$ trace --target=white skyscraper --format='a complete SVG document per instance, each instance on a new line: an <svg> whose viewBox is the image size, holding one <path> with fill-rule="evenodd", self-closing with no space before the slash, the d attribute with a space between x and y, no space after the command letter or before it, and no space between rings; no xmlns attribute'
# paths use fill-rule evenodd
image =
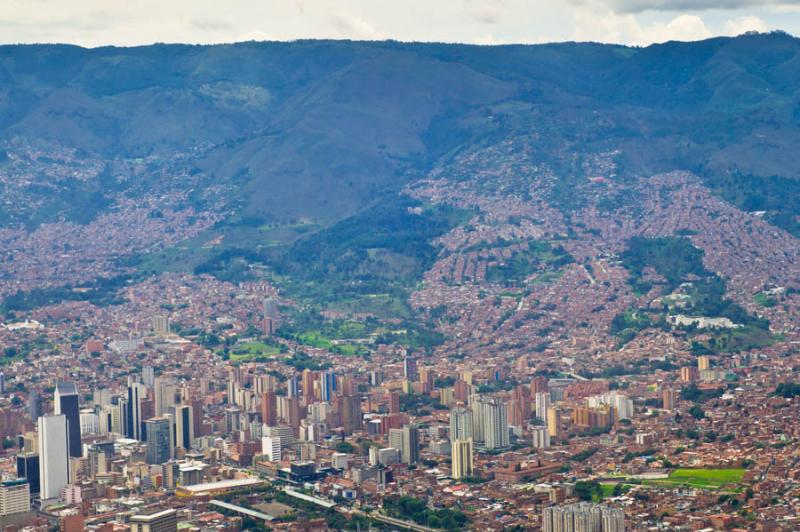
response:
<svg viewBox="0 0 800 532"><path fill-rule="evenodd" d="M69 466L67 420L63 414L55 416L43 416L38 419L38 429L40 464L40 484L41 496L42 500L56 499L60 496L62 488L69 483Z"/></svg>
<svg viewBox="0 0 800 532"><path fill-rule="evenodd" d="M472 412L464 408L459 407L451 410L450 413L450 442L454 441L458 439L471 439L473 435L473 417Z"/></svg>
<svg viewBox="0 0 800 532"><path fill-rule="evenodd" d="M492 400L479 403L479 407L482 411L482 418L484 442L485 449L496 449L510 446L509 436L508 423L506 412L506 407L504 403L496 400Z"/></svg>
<svg viewBox="0 0 800 532"><path fill-rule="evenodd" d="M535 393L535 410L536 418L542 421L545 421L547 416L547 409L551 406L551 402L550 393L546 392L542 393Z"/></svg>

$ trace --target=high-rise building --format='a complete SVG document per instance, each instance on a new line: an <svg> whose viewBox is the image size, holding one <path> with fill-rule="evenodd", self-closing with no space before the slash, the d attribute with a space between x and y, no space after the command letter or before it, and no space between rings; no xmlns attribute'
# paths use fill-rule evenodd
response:
<svg viewBox="0 0 800 532"><path fill-rule="evenodd" d="M69 483L69 460L67 418L63 415L54 415L52 416L43 416L38 419L39 449L40 488L41 498L47 500L58 498L63 487Z"/></svg>
<svg viewBox="0 0 800 532"><path fill-rule="evenodd" d="M180 405L172 408L174 428L174 439L173 443L174 447L180 447L187 450L192 448L195 436L193 418L193 408L189 405Z"/></svg>
<svg viewBox="0 0 800 532"><path fill-rule="evenodd" d="M699 377L699 370L695 367L691 366L687 366L680 369L680 377L682 382L686 382L688 383L697 381Z"/></svg>
<svg viewBox="0 0 800 532"><path fill-rule="evenodd" d="M548 431L547 427L541 426L537 426L532 429L532 447L539 449L544 449L549 448L551 444L550 439L550 435Z"/></svg>
<svg viewBox="0 0 800 532"><path fill-rule="evenodd" d="M125 433L126 437L142 441L144 438L143 429L142 406L142 401L146 398L147 392L143 384L135 382L131 382L128 387L127 394L126 411L125 420L126 424Z"/></svg>
<svg viewBox="0 0 800 532"><path fill-rule="evenodd" d="M363 427L363 416L361 406L361 397L348 395L338 397L338 408L342 423L342 426L346 435L352 434L353 432L360 431Z"/></svg>
<svg viewBox="0 0 800 532"><path fill-rule="evenodd" d="M6 380L4 372L0 372L0 394L4 394L6 391Z"/></svg>
<svg viewBox="0 0 800 532"><path fill-rule="evenodd" d="M472 416L473 425L472 432L473 441L477 444L482 444L485 440L484 429L485 431L484 418L484 410L481 405L486 399L478 394L470 394L469 399L469 406Z"/></svg>
<svg viewBox="0 0 800 532"><path fill-rule="evenodd" d="M55 388L54 399L54 412L56 416L61 415L65 416L67 424L68 436L69 456L74 457L82 457L82 452L79 398L77 389L74 383L69 383L63 382L57 384Z"/></svg>
<svg viewBox="0 0 800 532"><path fill-rule="evenodd" d="M391 391L387 393L388 405L388 412L391 414L395 414L400 412L400 394L395 391Z"/></svg>
<svg viewBox="0 0 800 532"><path fill-rule="evenodd" d="M148 464L162 464L170 460L172 454L171 437L171 424L169 419L165 417L147 419L146 423L147 427L147 435L146 460Z"/></svg>
<svg viewBox="0 0 800 532"><path fill-rule="evenodd" d="M549 392L537 392L534 397L535 403L535 414L536 418L542 421L546 421L547 411L551 404L551 398Z"/></svg>
<svg viewBox="0 0 800 532"><path fill-rule="evenodd" d="M560 424L559 413L557 409L553 407L548 407L546 414L546 418L548 433L551 438L556 438L559 436L560 428Z"/></svg>
<svg viewBox="0 0 800 532"><path fill-rule="evenodd" d="M482 410L482 416L484 443L485 449L498 449L510 446L507 412L505 404L495 399L490 400L480 402L478 407Z"/></svg>
<svg viewBox="0 0 800 532"><path fill-rule="evenodd" d="M263 303L263 317L268 318L277 319L279 314L278 301L274 298L264 298Z"/></svg>
<svg viewBox="0 0 800 532"><path fill-rule="evenodd" d="M706 355L702 355L697 357L697 370L702 371L710 369L710 357Z"/></svg>
<svg viewBox="0 0 800 532"><path fill-rule="evenodd" d="M633 401L625 395L617 393L616 391L611 391L603 394L587 398L587 403L590 408L598 408L604 406L613 408L615 413L616 419L611 421L623 419L628 419L634 415Z"/></svg>
<svg viewBox="0 0 800 532"><path fill-rule="evenodd" d="M277 405L276 401L277 397L275 391L267 391L261 394L261 402L260 406L261 422L269 426L273 426L277 424Z"/></svg>
<svg viewBox="0 0 800 532"><path fill-rule="evenodd" d="M325 371L320 376L320 400L327 402L332 402L332 401L336 387L336 377L334 371Z"/></svg>
<svg viewBox="0 0 800 532"><path fill-rule="evenodd" d="M39 495L40 491L40 476L39 455L36 453L22 453L17 455L17 467L16 469L18 477L27 479L30 487L30 493L33 495Z"/></svg>
<svg viewBox="0 0 800 532"><path fill-rule="evenodd" d="M471 410L461 407L451 409L449 417L450 417L450 441L453 442L459 439L464 440L468 439L472 442L473 432L473 418Z"/></svg>
<svg viewBox="0 0 800 532"><path fill-rule="evenodd" d="M100 431L99 417L92 409L85 409L80 411L80 431L81 435L88 434L98 434Z"/></svg>
<svg viewBox="0 0 800 532"><path fill-rule="evenodd" d="M403 461L409 464L416 464L419 460L420 449L419 442L419 431L416 425L407 425L403 427Z"/></svg>
<svg viewBox="0 0 800 532"><path fill-rule="evenodd" d="M670 411L675 408L676 395L675 391L669 388L664 388L662 391L662 409Z"/></svg>
<svg viewBox="0 0 800 532"><path fill-rule="evenodd" d="M155 383L155 372L153 366L142 366L142 382L145 386L150 387L154 387Z"/></svg>
<svg viewBox="0 0 800 532"><path fill-rule="evenodd" d="M177 532L177 512L173 509L168 509L148 514L134 515L130 517L130 528L131 532Z"/></svg>
<svg viewBox="0 0 800 532"><path fill-rule="evenodd" d="M161 416L168 412L170 408L176 406L176 396L178 393L178 386L170 376L159 376L154 380L155 412L155 416Z"/></svg>
<svg viewBox="0 0 800 532"><path fill-rule="evenodd" d="M418 377L417 372L417 361L415 357L405 356L403 364L404 376L406 380L411 381L416 381Z"/></svg>
<svg viewBox="0 0 800 532"><path fill-rule="evenodd" d="M152 326L153 332L157 335L162 336L170 334L170 322L167 316L160 315L156 315L152 317Z"/></svg>
<svg viewBox="0 0 800 532"><path fill-rule="evenodd" d="M294 375L289 377L287 381L287 397L294 398L299 397L299 381L298 376Z"/></svg>
<svg viewBox="0 0 800 532"><path fill-rule="evenodd" d="M35 391L31 391L28 398L28 414L29 418L32 422L36 422L43 413L40 395Z"/></svg>
<svg viewBox="0 0 800 532"><path fill-rule="evenodd" d="M543 521L542 532L624 532L624 513L621 509L613 508L603 505L583 502L575 504L547 507L543 512Z"/></svg>
<svg viewBox="0 0 800 532"><path fill-rule="evenodd" d="M452 442L451 460L452 466L452 471L451 476L455 479L460 479L473 476L473 443L471 438L465 439L457 439Z"/></svg>
<svg viewBox="0 0 800 532"><path fill-rule="evenodd" d="M31 508L30 501L29 482L25 479L8 480L0 482L0 517L5 517L21 513L29 512Z"/></svg>
<svg viewBox="0 0 800 532"><path fill-rule="evenodd" d="M278 462L281 460L281 438L276 436L267 436L262 438L262 453L266 456L269 461Z"/></svg>

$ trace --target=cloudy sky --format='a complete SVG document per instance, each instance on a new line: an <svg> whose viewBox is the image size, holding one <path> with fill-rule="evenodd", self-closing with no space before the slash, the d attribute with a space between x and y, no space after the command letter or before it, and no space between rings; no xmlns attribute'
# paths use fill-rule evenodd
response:
<svg viewBox="0 0 800 532"><path fill-rule="evenodd" d="M289 40L303 38L395 39L407 41L440 41L488 44L501 43L534 43L571 40L609 42L642 45L669 40L693 40L719 35L735 35L751 30L763 31L781 29L796 35L800 34L800 0L0 0L0 43L70 42L85 46L146 44L156 42L214 43L247 40Z"/></svg>

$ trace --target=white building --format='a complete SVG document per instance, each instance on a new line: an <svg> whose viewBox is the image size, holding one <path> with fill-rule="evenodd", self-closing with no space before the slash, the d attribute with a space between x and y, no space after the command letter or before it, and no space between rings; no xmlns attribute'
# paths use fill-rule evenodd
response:
<svg viewBox="0 0 800 532"><path fill-rule="evenodd" d="M281 437L265 436L262 439L262 453L266 456L269 461L278 462L281 460Z"/></svg>
<svg viewBox="0 0 800 532"><path fill-rule="evenodd" d="M0 518L11 515L30 511L30 487L28 482L22 478L15 480L0 482Z"/></svg>
<svg viewBox="0 0 800 532"><path fill-rule="evenodd" d="M40 458L40 482L41 498L45 500L56 499L60 497L61 491L69 482L69 465L66 416L61 415L56 416L43 416L38 419L38 426Z"/></svg>
<svg viewBox="0 0 800 532"><path fill-rule="evenodd" d="M539 449L544 449L549 448L551 444L549 432L546 426L538 426L531 429L532 437L532 447Z"/></svg>

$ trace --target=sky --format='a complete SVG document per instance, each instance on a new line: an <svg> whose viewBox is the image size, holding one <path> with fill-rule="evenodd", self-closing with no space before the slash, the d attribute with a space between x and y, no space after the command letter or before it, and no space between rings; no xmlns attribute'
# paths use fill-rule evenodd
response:
<svg viewBox="0 0 800 532"><path fill-rule="evenodd" d="M157 42L216 43L252 40L290 40L308 38L458 42L480 44L534 43L561 41L588 41L642 45L671 40L695 40L721 35L737 35L747 31L783 30L800 36L800 0L0 0L0 43L68 43L91 47L110 45L130 46Z"/></svg>

